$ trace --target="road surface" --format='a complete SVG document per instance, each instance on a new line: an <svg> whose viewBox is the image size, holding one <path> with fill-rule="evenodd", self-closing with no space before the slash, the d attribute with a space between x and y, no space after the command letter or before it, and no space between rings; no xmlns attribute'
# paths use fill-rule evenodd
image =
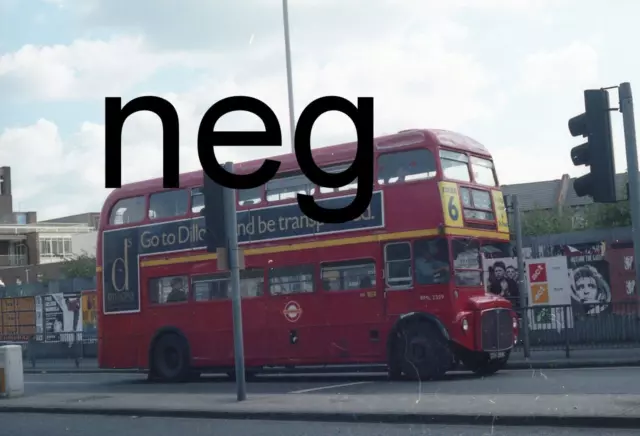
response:
<svg viewBox="0 0 640 436"><path fill-rule="evenodd" d="M323 423L303 422L252 421L122 417L84 416L69 415L1 414L2 436L20 436L40 434L50 436L163 436L185 435L196 436L325 436L329 435L372 436L494 436L633 436L638 435L637 430L565 429L537 427L463 426L388 424Z"/></svg>
<svg viewBox="0 0 640 436"><path fill-rule="evenodd" d="M640 368L626 367L620 368L567 369L543 370L516 370L504 371L490 377L483 378L464 373L454 373L441 381L420 383L404 381L400 382L388 382L383 374L351 374L329 375L263 376L256 381L248 383L248 394L265 394L318 393L347 395L374 394L384 395L385 393L426 395L441 394L467 395L482 394L529 394L533 395L556 394L640 394L640 384L632 381L640 379ZM169 395L173 393L219 393L235 397L235 384L223 376L204 377L197 381L183 384L154 384L146 382L146 376L141 374L25 374L25 389L27 395L46 393L154 393Z"/></svg>

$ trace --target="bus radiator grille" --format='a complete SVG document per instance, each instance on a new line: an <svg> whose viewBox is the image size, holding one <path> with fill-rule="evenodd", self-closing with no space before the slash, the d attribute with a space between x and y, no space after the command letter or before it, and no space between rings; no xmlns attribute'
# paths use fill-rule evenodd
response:
<svg viewBox="0 0 640 436"><path fill-rule="evenodd" d="M481 346L484 351L499 351L508 349L512 347L512 318L509 310L505 309L495 309L486 311L482 315L481 327L482 325Z"/></svg>

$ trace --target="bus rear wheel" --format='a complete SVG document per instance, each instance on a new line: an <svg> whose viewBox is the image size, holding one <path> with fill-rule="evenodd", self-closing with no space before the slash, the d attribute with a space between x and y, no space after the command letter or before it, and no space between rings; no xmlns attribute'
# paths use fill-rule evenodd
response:
<svg viewBox="0 0 640 436"><path fill-rule="evenodd" d="M152 379L165 382L182 382L188 380L190 376L189 350L186 341L176 334L165 334L158 339L154 346L151 354L152 358L151 365L151 373Z"/></svg>
<svg viewBox="0 0 640 436"><path fill-rule="evenodd" d="M451 369L453 358L449 345L439 330L430 323L420 322L405 327L402 333L397 339L395 349L396 355L394 360L399 363L404 375L413 381L424 380L436 380L441 378Z"/></svg>

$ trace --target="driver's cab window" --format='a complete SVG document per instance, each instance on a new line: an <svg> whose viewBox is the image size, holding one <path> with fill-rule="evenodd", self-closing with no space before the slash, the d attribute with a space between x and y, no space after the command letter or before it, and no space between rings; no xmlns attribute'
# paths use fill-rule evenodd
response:
<svg viewBox="0 0 640 436"><path fill-rule="evenodd" d="M415 268L416 282L421 285L441 284L448 283L451 275L450 268L448 241L443 238L429 238L414 241L414 248Z"/></svg>
<svg viewBox="0 0 640 436"><path fill-rule="evenodd" d="M455 270L455 281L457 286L463 287L467 286L472 287L482 286L482 271L480 251L480 245L477 239L467 238L457 238L452 241L453 261L453 266Z"/></svg>

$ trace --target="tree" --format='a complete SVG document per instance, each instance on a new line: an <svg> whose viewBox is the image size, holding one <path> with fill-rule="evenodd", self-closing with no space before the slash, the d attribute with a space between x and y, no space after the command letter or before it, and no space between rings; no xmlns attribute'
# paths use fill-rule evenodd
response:
<svg viewBox="0 0 640 436"><path fill-rule="evenodd" d="M573 230L573 215L569 208L564 208L568 210L540 209L536 209L522 214L522 230L524 236L533 236L569 232Z"/></svg>
<svg viewBox="0 0 640 436"><path fill-rule="evenodd" d="M631 226L630 204L626 192L626 175L618 194L618 198L623 199L615 203L593 203L583 206L579 212L575 209L564 207L560 209L537 209L524 213L522 218L523 236L533 236L562 233L578 230L623 227ZM581 215L581 220L574 219Z"/></svg>
<svg viewBox="0 0 640 436"><path fill-rule="evenodd" d="M96 273L96 257L88 255L85 251L82 254L73 259L69 259L64 261L61 267L61 271L66 278L81 278L94 277Z"/></svg>

